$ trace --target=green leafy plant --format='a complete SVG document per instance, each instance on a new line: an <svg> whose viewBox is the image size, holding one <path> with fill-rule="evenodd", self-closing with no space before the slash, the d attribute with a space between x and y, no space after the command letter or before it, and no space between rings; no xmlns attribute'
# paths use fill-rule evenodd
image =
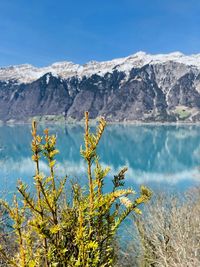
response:
<svg viewBox="0 0 200 267"><path fill-rule="evenodd" d="M81 154L87 163L88 191L76 184L72 185L72 199L67 199L65 191L66 177L57 181L55 177L55 166L56 162L55 157L58 152L56 148L56 135L49 135L48 128L44 132L44 136L38 135L36 121L32 122L32 150L33 154L32 159L35 163L35 170L34 183L36 193L29 192L28 187L21 181L19 181L17 188L21 198L15 196L12 205L7 203L2 200L1 204L7 211L12 222L13 232L15 237L16 247L12 254L7 255L3 245L0 250L1 257L6 262L7 266L31 267L42 266L56 266L105 267L113 266L115 257L114 252L114 239L118 228L128 215L132 212L141 213L138 206L148 201L151 197L151 191L142 185L141 189L140 196L134 200L135 193L132 188L124 189L124 183L126 168L122 169L119 174L114 176L112 190L108 193L103 192L105 178L109 172L109 168L103 168L100 163L97 153L97 148L103 133L106 126L106 121L101 117L95 133L91 133L89 126L89 115L87 111L85 114L85 127L84 146L81 150ZM40 171L40 159L43 158L48 162L49 172L46 176Z"/></svg>

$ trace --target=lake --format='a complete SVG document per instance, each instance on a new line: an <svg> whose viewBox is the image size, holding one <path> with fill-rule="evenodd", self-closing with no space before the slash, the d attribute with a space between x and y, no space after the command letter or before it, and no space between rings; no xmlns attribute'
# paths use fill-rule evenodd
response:
<svg viewBox="0 0 200 267"><path fill-rule="evenodd" d="M128 171L126 177L126 187L132 187L137 190L141 184L148 186L154 191L160 190L177 192L184 191L193 186L200 185L200 126L196 125L187 125L183 126L165 125L108 125L99 146L98 150L102 165L111 167L111 173L106 179L106 190L110 189L112 185L111 181L113 176L124 166L128 166ZM15 125L13 126L0 126L0 168L1 190L3 196L12 195L16 190L16 184L18 177L27 183L31 184L34 173L34 165L31 159L31 151L30 147L31 139L31 125ZM82 184L86 184L87 179L85 175L86 166L84 161L80 154L80 147L83 141L84 128L80 125L49 125L50 133L55 133L58 139L56 144L61 153L57 157L57 161L56 174L60 177L67 175L71 178L77 180ZM47 172L48 168L46 162L42 160L41 166L42 172ZM41 133L46 126L39 126L39 133Z"/></svg>

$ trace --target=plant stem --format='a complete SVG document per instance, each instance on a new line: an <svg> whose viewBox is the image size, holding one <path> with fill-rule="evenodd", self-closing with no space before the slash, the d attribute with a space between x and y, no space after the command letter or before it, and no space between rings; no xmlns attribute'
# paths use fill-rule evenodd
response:
<svg viewBox="0 0 200 267"><path fill-rule="evenodd" d="M88 164L87 170L89 183L90 197L90 211L91 213L93 209L94 193L93 184L91 170L91 157L89 151L90 153L89 140L89 113L87 112L85 112L85 144L87 156L87 166Z"/></svg>

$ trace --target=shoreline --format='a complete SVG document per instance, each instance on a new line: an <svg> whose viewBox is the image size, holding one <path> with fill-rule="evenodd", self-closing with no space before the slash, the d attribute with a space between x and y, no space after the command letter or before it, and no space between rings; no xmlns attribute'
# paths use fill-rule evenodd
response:
<svg viewBox="0 0 200 267"><path fill-rule="evenodd" d="M195 122L187 121L183 121L171 122L167 121L163 122L153 121L148 122L142 121L107 121L107 125L122 125L127 126L131 125L138 126L164 126L189 126L193 125L200 126L200 121ZM40 120L33 118L33 120L35 119L38 124L43 125L83 125L83 127L85 123L84 120L79 121L77 120L71 121L73 120ZM14 121L0 122L0 127L2 126L6 126L25 125L31 125L32 120L28 121ZM90 125L95 125L97 122L98 124L98 119L91 119L90 121Z"/></svg>

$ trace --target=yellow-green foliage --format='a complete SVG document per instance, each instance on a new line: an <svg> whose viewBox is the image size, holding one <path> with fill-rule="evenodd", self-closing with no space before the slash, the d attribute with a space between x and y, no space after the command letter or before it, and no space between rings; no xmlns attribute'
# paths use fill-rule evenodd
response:
<svg viewBox="0 0 200 267"><path fill-rule="evenodd" d="M128 168L124 168L118 175L114 176L113 183L113 190L109 193L103 193L104 179L108 174L109 168L103 169L99 162L99 160L96 150L106 125L105 119L101 118L98 125L95 133L90 133L88 114L86 111L85 116L85 146L81 150L81 154L84 158L87 164L87 168L89 192L85 192L77 183L72 186L73 195L70 201L65 194L65 189L66 177L57 181L55 178L54 169L56 162L55 157L58 152L56 148L56 135L49 135L48 128L44 132L44 136L37 135L37 126L35 120L32 125L32 159L36 165L34 180L36 191L35 195L29 192L26 185L20 180L17 187L23 204L19 205L16 196L11 206L2 200L1 204L6 208L13 223L13 230L16 237L16 251L14 250L12 255L7 255L4 247L1 247L0 254L8 266L29 267L43 266L47 267L49 266L106 267L113 266L114 262L114 257L113 242L117 229L125 218L133 211L137 213L142 213L137 207L142 203L144 203L150 199L151 193L147 188L141 187L140 197L134 200L129 198L136 193L131 189L123 189L124 181L124 175ZM40 172L40 158L45 158L49 166L49 174L46 176Z"/></svg>

